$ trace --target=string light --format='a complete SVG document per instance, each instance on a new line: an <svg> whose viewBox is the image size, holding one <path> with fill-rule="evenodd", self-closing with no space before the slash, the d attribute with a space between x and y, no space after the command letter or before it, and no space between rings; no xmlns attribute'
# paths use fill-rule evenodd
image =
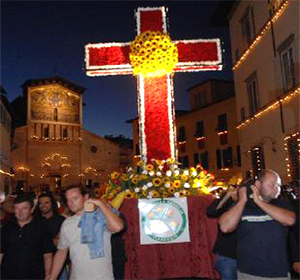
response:
<svg viewBox="0 0 300 280"><path fill-rule="evenodd" d="M20 166L16 168L16 171L22 171L26 172L30 171L30 169L26 167L22 166Z"/></svg>
<svg viewBox="0 0 300 280"><path fill-rule="evenodd" d="M199 141L204 140L205 139L204 135L203 137L197 137L196 140Z"/></svg>
<svg viewBox="0 0 300 280"><path fill-rule="evenodd" d="M4 175L11 176L9 177L14 177L14 174L7 172L4 171L0 169L0 173Z"/></svg>
<svg viewBox="0 0 300 280"><path fill-rule="evenodd" d="M232 69L233 71L237 69L236 68L240 66L240 65L248 56L255 47L261 40L262 39L264 34L270 29L272 23L275 23L279 17L284 11L289 3L289 0L288 0L284 2L277 8L277 9L272 18L268 20L257 35L253 40L249 47L246 49L240 58L235 64Z"/></svg>
<svg viewBox="0 0 300 280"><path fill-rule="evenodd" d="M298 155L298 163L300 160L300 132L295 132L297 133L294 133L285 137L284 138L284 149L286 150L287 156L285 159L287 163L286 165L287 167L287 175L290 179L292 176L292 171L294 171L296 167L295 168L294 163L292 160L291 155L295 155L294 152L289 149L289 142L290 142L296 139L298 151L297 149ZM296 172L298 173L297 169ZM297 157L297 154L296 155Z"/></svg>
<svg viewBox="0 0 300 280"><path fill-rule="evenodd" d="M227 134L229 132L227 131L221 131L223 132L218 132L218 136L219 135Z"/></svg>
<svg viewBox="0 0 300 280"><path fill-rule="evenodd" d="M260 110L255 114L239 124L236 128L239 129L250 123L257 118L262 116L262 115L279 106L280 103L283 103L288 101L297 96L300 92L300 86L293 91L289 93L286 94L284 98L284 96L278 100L274 101L268 106Z"/></svg>
<svg viewBox="0 0 300 280"><path fill-rule="evenodd" d="M185 144L186 142L187 141L182 141L180 142L179 140L178 144L181 145Z"/></svg>

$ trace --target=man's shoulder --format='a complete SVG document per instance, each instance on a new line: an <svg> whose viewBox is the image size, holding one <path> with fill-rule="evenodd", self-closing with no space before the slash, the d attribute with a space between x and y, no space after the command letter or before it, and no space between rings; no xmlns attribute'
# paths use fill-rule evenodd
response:
<svg viewBox="0 0 300 280"><path fill-rule="evenodd" d="M74 215L73 215L69 217L64 219L63 224L63 226L66 226L71 225L78 222L80 218L78 216Z"/></svg>

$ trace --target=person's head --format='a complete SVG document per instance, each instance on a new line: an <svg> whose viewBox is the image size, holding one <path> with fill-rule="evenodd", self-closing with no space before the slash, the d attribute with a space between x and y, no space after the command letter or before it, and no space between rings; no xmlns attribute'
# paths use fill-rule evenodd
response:
<svg viewBox="0 0 300 280"><path fill-rule="evenodd" d="M266 201L270 201L273 199L277 199L280 194L281 188L281 179L278 173L272 170L266 169L259 173L257 178L255 182L255 186L257 187L262 198Z"/></svg>
<svg viewBox="0 0 300 280"><path fill-rule="evenodd" d="M45 216L46 215L52 215L57 213L57 203L55 199L52 194L48 193L42 193L38 198L38 209L41 215Z"/></svg>
<svg viewBox="0 0 300 280"><path fill-rule="evenodd" d="M88 196L85 190L82 186L78 185L74 185L67 187L65 191L65 195L67 203L68 206L71 211L76 214L80 212L84 209L84 204L88 198Z"/></svg>
<svg viewBox="0 0 300 280"><path fill-rule="evenodd" d="M17 196L14 200L14 208L15 216L18 222L25 222L29 221L32 217L32 213L34 209L34 204L32 196L24 194L23 195Z"/></svg>

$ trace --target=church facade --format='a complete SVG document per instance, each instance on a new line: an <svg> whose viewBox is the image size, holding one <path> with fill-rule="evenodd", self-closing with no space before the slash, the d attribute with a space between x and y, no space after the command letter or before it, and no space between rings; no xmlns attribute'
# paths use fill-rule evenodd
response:
<svg viewBox="0 0 300 280"><path fill-rule="evenodd" d="M15 173L14 179L16 190L37 191L44 189L58 192L67 186L80 183L87 186L96 187L106 182L110 173L119 169L120 161L120 154L118 145L83 128L82 114L83 102L82 98L85 88L60 77L49 78L26 81L23 85L23 95L12 102L12 107L16 114L16 126L13 149L11 156Z"/></svg>

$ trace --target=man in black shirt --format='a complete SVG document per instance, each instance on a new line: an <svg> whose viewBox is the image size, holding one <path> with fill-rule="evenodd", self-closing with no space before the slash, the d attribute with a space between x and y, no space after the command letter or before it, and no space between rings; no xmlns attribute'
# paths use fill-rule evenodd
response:
<svg viewBox="0 0 300 280"><path fill-rule="evenodd" d="M50 235L50 234L42 220L36 219L32 217L33 205L33 198L27 195L18 196L14 201L15 219L11 222L7 224L2 228L1 237L1 279L45 279L49 276L52 262L52 255L54 248Z"/></svg>
<svg viewBox="0 0 300 280"><path fill-rule="evenodd" d="M284 201L277 199L280 193L280 189L281 181L279 176L275 171L269 170L265 170L259 174L257 179L251 187L252 193L248 198L246 187L240 187L238 194L238 202L229 210L222 215L219 220L220 227L223 232L230 232L237 229L237 250L238 272L238 279L288 279L288 270L287 243L286 241L288 229L287 227L293 225L295 221L295 215L288 203Z"/></svg>

